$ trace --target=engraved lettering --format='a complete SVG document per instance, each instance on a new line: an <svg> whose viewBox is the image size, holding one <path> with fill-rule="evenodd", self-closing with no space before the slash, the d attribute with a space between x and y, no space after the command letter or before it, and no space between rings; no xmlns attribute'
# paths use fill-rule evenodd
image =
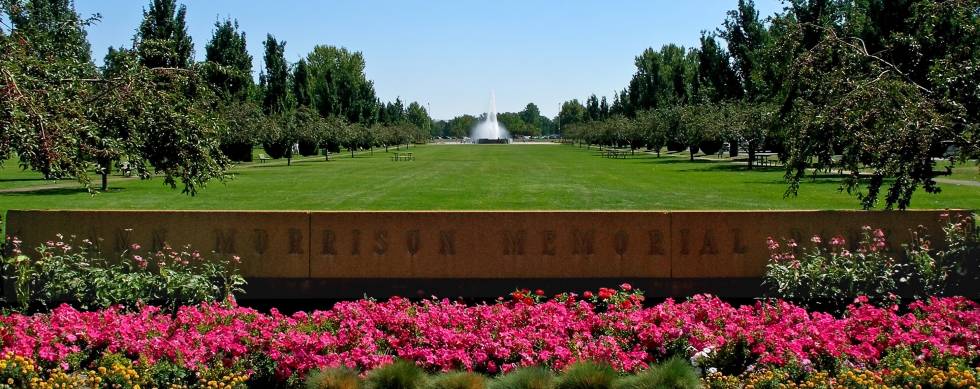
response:
<svg viewBox="0 0 980 389"><path fill-rule="evenodd" d="M664 239L663 234L660 230L652 230L648 232L650 243L648 255L665 255L664 243Z"/></svg>
<svg viewBox="0 0 980 389"><path fill-rule="evenodd" d="M232 254L236 252L235 247L235 243L237 231L234 228L225 230L219 229L214 229L215 239L215 245L214 252L220 254Z"/></svg>
<svg viewBox="0 0 980 389"><path fill-rule="evenodd" d="M387 232L383 230L375 232L375 244L374 253L377 255L384 255L388 248L387 236Z"/></svg>
<svg viewBox="0 0 980 389"><path fill-rule="evenodd" d="M542 251L542 255L555 256L557 251L555 243L557 238L557 235L554 230L547 230L542 233L543 240Z"/></svg>
<svg viewBox="0 0 980 389"><path fill-rule="evenodd" d="M621 230L615 234L615 252L620 256L624 255L627 250L629 237L625 231Z"/></svg>
<svg viewBox="0 0 980 389"><path fill-rule="evenodd" d="M700 251L700 255L714 255L718 254L718 251L715 242L714 234L712 229L708 229L705 231L703 243Z"/></svg>
<svg viewBox="0 0 980 389"><path fill-rule="evenodd" d="M738 254L743 254L747 252L747 247L743 244L741 236L741 230L737 228L731 230L733 238L733 253Z"/></svg>
<svg viewBox="0 0 980 389"><path fill-rule="evenodd" d="M361 231L358 229L353 229L352 232L352 238L351 255L360 255L361 237Z"/></svg>
<svg viewBox="0 0 980 389"><path fill-rule="evenodd" d="M526 230L520 230L516 232L507 230L503 232L504 240L504 249L503 251L504 255L525 255Z"/></svg>
<svg viewBox="0 0 980 389"><path fill-rule="evenodd" d="M594 252L594 230L582 231L574 229L572 234L573 246L573 255L592 255Z"/></svg>
<svg viewBox="0 0 980 389"><path fill-rule="evenodd" d="M296 228L291 228L288 230L289 254L303 254L302 243L303 239L303 235L301 230Z"/></svg>
<svg viewBox="0 0 980 389"><path fill-rule="evenodd" d="M440 254L445 255L455 255L455 230L450 230L446 231L444 230L440 232Z"/></svg>
<svg viewBox="0 0 980 389"><path fill-rule="evenodd" d="M406 235L406 241L408 250L410 255L414 256L419 251L420 247L420 230L410 230Z"/></svg>
<svg viewBox="0 0 980 389"><path fill-rule="evenodd" d="M334 231L330 230L322 230L322 246L321 255L336 255L336 250L335 246L336 238Z"/></svg>
<svg viewBox="0 0 980 389"><path fill-rule="evenodd" d="M681 246L680 253L683 255L688 255L690 251L689 248L689 241L690 229L681 229L680 232Z"/></svg>
<svg viewBox="0 0 980 389"><path fill-rule="evenodd" d="M260 255L264 254L267 251L268 247L269 236L267 231L263 229L254 229L254 234L253 245L256 253Z"/></svg>

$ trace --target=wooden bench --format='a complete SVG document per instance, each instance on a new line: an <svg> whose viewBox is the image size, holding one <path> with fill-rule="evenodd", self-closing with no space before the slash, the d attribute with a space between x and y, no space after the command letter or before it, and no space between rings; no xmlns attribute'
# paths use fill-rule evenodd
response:
<svg viewBox="0 0 980 389"><path fill-rule="evenodd" d="M264 154L259 154L258 157L260 162L263 163L271 159L270 157Z"/></svg>

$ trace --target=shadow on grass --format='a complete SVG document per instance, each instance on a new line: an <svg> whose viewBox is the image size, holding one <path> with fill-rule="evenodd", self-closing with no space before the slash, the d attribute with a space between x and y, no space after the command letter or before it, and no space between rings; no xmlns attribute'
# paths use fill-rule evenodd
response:
<svg viewBox="0 0 980 389"><path fill-rule="evenodd" d="M27 190L12 192L0 192L0 197L7 196L15 197L18 196L58 196L73 195L83 193L88 194L89 192L84 187L61 187L57 188L41 188L34 190ZM114 187L110 187L107 193L118 193L123 191L123 188ZM103 194L107 192L99 192Z"/></svg>

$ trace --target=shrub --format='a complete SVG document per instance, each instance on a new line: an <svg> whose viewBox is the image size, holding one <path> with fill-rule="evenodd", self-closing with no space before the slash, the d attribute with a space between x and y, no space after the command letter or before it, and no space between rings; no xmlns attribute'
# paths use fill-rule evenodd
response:
<svg viewBox="0 0 980 389"><path fill-rule="evenodd" d="M430 379L425 389L487 389L486 379L482 374L470 372L451 372L439 374Z"/></svg>
<svg viewBox="0 0 980 389"><path fill-rule="evenodd" d="M522 367L498 377L490 383L489 389L550 389L554 387L555 379L554 375L549 369L541 367Z"/></svg>
<svg viewBox="0 0 980 389"><path fill-rule="evenodd" d="M365 382L366 389L420 389L424 387L426 379L426 375L424 371L413 363L406 361L400 360L386 366L380 367L369 372Z"/></svg>
<svg viewBox="0 0 980 389"><path fill-rule="evenodd" d="M806 243L787 240L778 242L770 237L767 243L771 252L763 282L775 297L790 300L806 306L826 308L838 311L847 303L862 295L877 304L893 303L899 295L919 298L963 291L967 288L974 288L980 280L980 243L973 219L968 216L950 217L945 215L947 223L943 230L947 248L937 251L923 231L915 231L911 242L904 244L905 257L897 255L888 247L884 231L865 226L856 250L852 252L843 236L837 235L828 240L816 234Z"/></svg>
<svg viewBox="0 0 980 389"><path fill-rule="evenodd" d="M181 305L210 301L219 301L242 291L245 281L237 267L239 260L237 256L208 258L187 246L179 250L165 246L163 250L152 253L142 252L140 244L134 244L117 259L109 259L100 253L97 244L86 239L77 244L71 239L66 241L60 234L57 241L49 241L36 248L37 258L31 258L20 249L20 241L11 237L12 255L3 259L4 274L13 275L16 297L23 310L34 304L46 306L59 301L75 301L85 308L97 308L120 304L133 307L141 303L161 304L174 309Z"/></svg>
<svg viewBox="0 0 980 389"><path fill-rule="evenodd" d="M359 389L361 385L357 372L346 367L339 367L335 368L330 368L314 370L309 373L305 381L307 389Z"/></svg>
<svg viewBox="0 0 980 389"><path fill-rule="evenodd" d="M557 389L611 389L618 376L616 372L608 364L600 364L592 362L579 362L572 365L560 376L555 387Z"/></svg>

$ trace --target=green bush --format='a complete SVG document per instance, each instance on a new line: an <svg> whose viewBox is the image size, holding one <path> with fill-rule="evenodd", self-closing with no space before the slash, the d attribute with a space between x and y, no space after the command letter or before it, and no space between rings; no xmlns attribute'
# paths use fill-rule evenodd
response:
<svg viewBox="0 0 980 389"><path fill-rule="evenodd" d="M559 378L555 387L557 389L611 389L618 376L614 369L608 365L589 362L579 362L570 366Z"/></svg>
<svg viewBox="0 0 980 389"><path fill-rule="evenodd" d="M614 389L695 389L700 387L700 380L697 371L686 361L680 358L674 357L661 364L653 366L647 370L638 374L620 379L614 385Z"/></svg>
<svg viewBox="0 0 980 389"><path fill-rule="evenodd" d="M366 389L420 389L424 387L426 383L426 375L424 371L413 363L399 360L389 365L377 368L373 370L368 374L365 384Z"/></svg>
<svg viewBox="0 0 980 389"><path fill-rule="evenodd" d="M345 367L338 367L336 368L329 368L310 371L305 381L307 389L360 389L361 382L356 371Z"/></svg>
<svg viewBox="0 0 980 389"><path fill-rule="evenodd" d="M436 375L430 379L426 387L428 389L486 389L487 386L486 379L482 374L470 372L451 372Z"/></svg>
<svg viewBox="0 0 980 389"><path fill-rule="evenodd" d="M869 301L880 305L893 303L898 296L911 297L919 299L934 295L969 294L977 298L975 285L980 279L980 240L974 219L969 215L944 216L946 224L941 231L945 245L940 250L923 230L913 231L913 239L904 245L904 256L888 245L884 231L865 226L855 250L841 235L828 238L816 235L807 242L769 240L770 258L763 281L772 295L811 308L820 308L839 311L860 296L866 296Z"/></svg>
<svg viewBox="0 0 980 389"><path fill-rule="evenodd" d="M171 308L208 301L220 301L231 295L242 292L245 281L238 268L239 257L214 256L208 257L186 246L180 249L173 249L168 246L157 252L143 252L139 244L133 244L117 258L111 260L101 253L97 242L66 240L60 234L57 241L50 241L38 247L34 258L20 250L20 240L10 238L11 255L3 257L4 274L13 279L14 293L22 309L27 309L32 306L47 306L63 301L77 302L83 309L100 308L121 304L132 308L141 303L163 305Z"/></svg>
<svg viewBox="0 0 980 389"><path fill-rule="evenodd" d="M490 383L489 389L553 389L555 382L555 378L553 373L548 369L541 367L523 367L506 374L499 376Z"/></svg>

